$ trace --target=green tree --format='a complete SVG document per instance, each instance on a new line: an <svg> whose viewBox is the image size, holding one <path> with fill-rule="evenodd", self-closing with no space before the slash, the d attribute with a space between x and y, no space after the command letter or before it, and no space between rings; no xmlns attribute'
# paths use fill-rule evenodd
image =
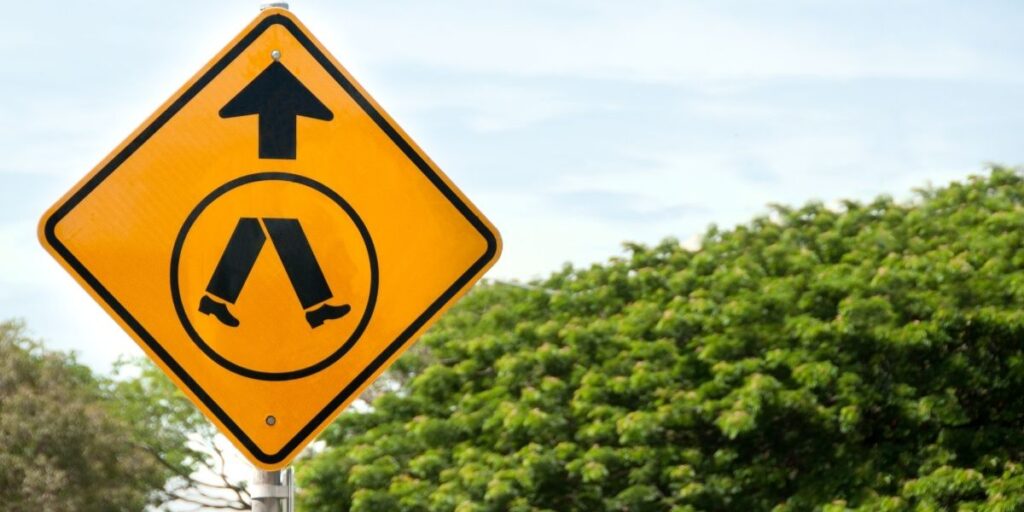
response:
<svg viewBox="0 0 1024 512"><path fill-rule="evenodd" d="M133 428L137 445L158 465L170 473L165 486L154 489L153 502L165 508L203 510L225 509L230 510L249 510L251 501L245 482L230 475L228 469L228 458L236 455L234 448L227 447L227 440L219 436L215 428L155 365L145 359L120 360L115 367L115 378L108 381L106 386L109 399L116 404L116 415Z"/></svg>
<svg viewBox="0 0 1024 512"><path fill-rule="evenodd" d="M884 196L868 203L846 201L837 209L814 203L799 208L773 207L772 213L730 230L708 229L700 250L687 250L671 239L655 247L628 245L629 255L584 269L567 268L524 289L495 283L478 287L420 340L428 357L402 359L412 379L401 389L379 395L368 410L345 413L323 436L327 448L298 467L302 506L309 511L484 511L609 510L628 511L767 510L1024 511L1024 181L1017 172L996 168L987 176L919 192L916 200L902 204Z"/></svg>
<svg viewBox="0 0 1024 512"><path fill-rule="evenodd" d="M118 405L108 399L101 381L71 356L43 350L39 343L28 338L21 322L0 322L0 509L7 511L83 512L138 511L156 500L154 490L160 490L170 473L138 446L135 429L119 419L114 411Z"/></svg>

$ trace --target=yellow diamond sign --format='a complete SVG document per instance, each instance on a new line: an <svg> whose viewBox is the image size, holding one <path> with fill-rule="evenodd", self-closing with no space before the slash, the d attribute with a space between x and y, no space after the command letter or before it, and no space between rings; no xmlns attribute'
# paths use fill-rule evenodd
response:
<svg viewBox="0 0 1024 512"><path fill-rule="evenodd" d="M289 11L271 8L264 12L88 175L45 214L39 228L43 245L139 344L164 371L254 464L265 469L282 468L493 264L502 249L498 232Z"/></svg>

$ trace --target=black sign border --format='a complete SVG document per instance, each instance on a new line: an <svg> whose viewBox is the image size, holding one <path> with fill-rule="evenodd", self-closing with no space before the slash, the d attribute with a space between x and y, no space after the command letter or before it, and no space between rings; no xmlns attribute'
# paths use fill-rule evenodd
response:
<svg viewBox="0 0 1024 512"><path fill-rule="evenodd" d="M290 458L295 450L301 445L393 355L409 342L412 336L497 256L498 244L496 235L452 189L398 131L290 18L280 14L272 14L263 19L218 60L179 97L164 110L90 179L85 183L44 222L43 232L46 240L55 250L149 348L191 391L256 459L265 464L274 465ZM56 225L205 87L267 29L278 24L288 30L359 106L485 239L487 246L483 254L449 287L306 425L276 453L265 453L252 440L170 355L159 343L70 251L56 236Z"/></svg>

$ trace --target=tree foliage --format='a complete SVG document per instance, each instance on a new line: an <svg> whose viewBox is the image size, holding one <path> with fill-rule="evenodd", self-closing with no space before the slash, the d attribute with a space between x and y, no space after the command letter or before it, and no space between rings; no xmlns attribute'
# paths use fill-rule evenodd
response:
<svg viewBox="0 0 1024 512"><path fill-rule="evenodd" d="M117 416L132 426L137 444L152 460L169 473L167 481L163 486L153 489L153 503L162 509L179 511L194 510L249 510L251 500L245 483L229 474L229 457L238 456L236 450L226 447L227 440L219 436L215 428L188 399L154 364L144 359L120 360L115 367L115 378L107 383L109 398L115 403Z"/></svg>
<svg viewBox="0 0 1024 512"><path fill-rule="evenodd" d="M115 412L118 404L109 400L102 381L68 355L43 350L39 344L26 336L23 324L3 321L0 325L0 509L13 511L84 512L138 511L154 501L153 491L161 487L170 474L137 444L136 429L121 420Z"/></svg>
<svg viewBox="0 0 1024 512"><path fill-rule="evenodd" d="M774 207L772 213L730 230L708 229L700 250L687 250L671 239L655 247L628 245L630 255L584 269L567 268L525 289L494 283L478 287L421 339L431 357L402 359L404 368L416 376L398 391L381 394L367 411L345 413L323 436L328 447L299 466L302 504L308 511L486 511L607 510L630 511L761 510L1024 511L1024 181L1017 172L996 168L988 176L923 191L909 204L882 197L868 203L846 201L837 209L814 203L798 208Z"/></svg>

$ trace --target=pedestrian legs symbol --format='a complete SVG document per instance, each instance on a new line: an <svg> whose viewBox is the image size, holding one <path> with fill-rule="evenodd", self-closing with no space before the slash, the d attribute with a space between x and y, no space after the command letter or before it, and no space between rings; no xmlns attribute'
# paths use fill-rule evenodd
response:
<svg viewBox="0 0 1024 512"><path fill-rule="evenodd" d="M307 321L312 328L320 327L325 321L340 318L347 314L351 308L348 304L337 306L326 303L334 297L298 219L278 218L241 218L235 228L211 278L199 305L199 311L207 315L211 315L227 326L236 327L241 323L229 310L228 305L235 303L269 235L303 310Z"/></svg>

